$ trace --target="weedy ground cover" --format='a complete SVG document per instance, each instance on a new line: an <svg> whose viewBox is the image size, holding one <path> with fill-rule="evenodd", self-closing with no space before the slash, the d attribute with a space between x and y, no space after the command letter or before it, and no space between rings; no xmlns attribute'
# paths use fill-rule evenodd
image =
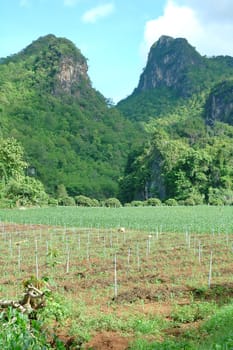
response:
<svg viewBox="0 0 233 350"><path fill-rule="evenodd" d="M0 261L1 267L0 288L1 298L17 298L22 292L21 282L33 275L40 279L48 280L53 292L53 297L41 315L48 328L48 333L54 332L69 348L92 349L107 349L114 345L114 349L206 349L223 349L224 342L231 345L232 335L230 325L223 334L224 325L233 323L232 301L233 289L233 235L230 215L232 208L214 208L212 223L204 223L202 212L195 208L189 209L189 226L185 218L181 218L181 223L179 228L177 216L184 212L176 208L171 219L172 211L168 208L161 208L162 218L155 216L149 220L149 214L158 208L148 208L148 214L143 208L144 220L139 226L140 210L130 212L127 208L113 209L101 208L102 222L96 213L88 208L76 211L77 208L70 208L70 212L65 208L53 208L57 213L48 211L51 217L42 217L39 208L21 211L1 211L0 238ZM18 221L31 223L25 224L6 223L7 217L11 212L11 222L17 218L13 216L18 214ZM118 226L126 226L126 233L118 233ZM218 324L217 332L223 336L217 343L216 324ZM76 223L74 213L79 214L77 226L71 224ZM36 217L42 224L35 224ZM209 207L201 208L209 213ZM50 226L43 225L49 219ZM108 214L111 219L103 218ZM61 214L63 222L60 227ZM215 344L221 347L210 347ZM124 220L127 216L127 226ZM168 209L168 213L162 211Z"/></svg>

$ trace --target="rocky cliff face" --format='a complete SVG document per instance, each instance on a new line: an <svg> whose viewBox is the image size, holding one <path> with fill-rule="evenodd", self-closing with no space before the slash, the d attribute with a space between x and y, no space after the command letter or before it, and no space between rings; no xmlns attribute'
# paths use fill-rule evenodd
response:
<svg viewBox="0 0 233 350"><path fill-rule="evenodd" d="M185 97L190 95L192 92L192 87L189 83L190 80L189 75L190 70L204 65L204 61L201 55L188 43L186 39L180 38L176 39L166 36L162 36L151 48L149 53L146 67L140 78L139 84L136 90L138 92L161 87L168 87L177 90L179 94Z"/></svg>
<svg viewBox="0 0 233 350"><path fill-rule="evenodd" d="M214 126L215 121L219 121L227 123L233 126L233 81L229 80L217 85L210 94L207 100L206 105L206 123L210 126Z"/></svg>
<svg viewBox="0 0 233 350"><path fill-rule="evenodd" d="M57 83L55 89L56 93L60 91L61 92L62 91L66 93L71 94L77 93L78 86L82 84L82 82L86 82L88 86L89 85L90 85L88 74L87 75L88 67L86 61L80 62L76 62L73 57L65 56L63 56L60 61L59 66L59 70L56 76L57 80Z"/></svg>

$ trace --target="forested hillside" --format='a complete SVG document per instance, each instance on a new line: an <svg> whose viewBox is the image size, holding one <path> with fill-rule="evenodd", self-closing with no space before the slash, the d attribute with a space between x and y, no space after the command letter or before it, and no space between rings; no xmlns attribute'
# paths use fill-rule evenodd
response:
<svg viewBox="0 0 233 350"><path fill-rule="evenodd" d="M71 41L63 38L56 38L53 34L40 38L18 53L10 57L1 59L0 70L0 115L1 137L14 137L24 146L26 161L36 169L36 177L42 181L49 193L56 195L57 187L64 185L70 196L82 194L98 198L104 198L118 195L118 179L122 173L125 165L128 153L134 143L140 142L139 130L129 121L124 118L118 110L108 105L106 99L97 91L93 89L87 73L88 68L86 59Z"/></svg>
<svg viewBox="0 0 233 350"><path fill-rule="evenodd" d="M118 107L129 120L145 121L148 137L143 150L131 156L122 181L122 197L129 202L136 199L144 200L151 197L157 197L172 204L176 203L193 205L205 202L212 204L233 204L233 198L233 81L233 58L220 56L211 58L203 57L184 39L175 39L163 36L152 47L149 54L147 64L140 78L138 86L130 97L120 102Z"/></svg>
<svg viewBox="0 0 233 350"><path fill-rule="evenodd" d="M226 56L208 58L199 54L185 39L163 36L152 46L148 56L147 64L140 77L138 85L129 97L119 102L117 106L110 105L108 100L93 88L88 73L87 60L73 43L64 38L58 38L51 34L38 39L20 52L10 57L0 59L0 126L2 142L16 143L17 147L23 147L24 153L25 169L33 169L33 174L26 170L27 175L31 175L43 183L47 192L56 198L61 191L67 196L83 195L99 199L117 197L124 203L136 200L144 201L155 197L170 204L198 204L202 203L219 204L233 204L233 58ZM2 159L2 188L9 183L5 175L6 160Z"/></svg>

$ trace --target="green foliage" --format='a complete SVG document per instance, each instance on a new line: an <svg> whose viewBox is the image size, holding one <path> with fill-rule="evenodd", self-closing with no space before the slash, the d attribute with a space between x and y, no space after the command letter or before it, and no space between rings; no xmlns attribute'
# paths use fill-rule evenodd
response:
<svg viewBox="0 0 233 350"><path fill-rule="evenodd" d="M143 201L137 200L135 200L131 202L130 205L130 206L135 207L140 207L145 205L145 202Z"/></svg>
<svg viewBox="0 0 233 350"><path fill-rule="evenodd" d="M98 200L94 199L92 199L88 197L81 195L75 197L75 201L78 206L91 207L98 207L99 205L99 204Z"/></svg>
<svg viewBox="0 0 233 350"><path fill-rule="evenodd" d="M90 80L87 74L87 63L85 58L72 42L64 38L58 38L50 34L35 41L19 53L0 61L0 120L1 134L6 140L0 143L0 193L4 197L2 187L11 179L22 175L22 170L27 167L21 147L15 140L19 140L25 150L25 158L36 170L36 176L44 184L46 191L56 198L61 205L73 205L71 197L82 195L102 200L113 197L119 198L122 203L129 203L135 200L145 201L149 198L158 198L163 201L172 198L183 202L196 204L215 203L231 204L231 191L233 191L233 153L232 142L233 132L232 121L231 103L233 70L232 58L223 56L210 59L200 55L184 39L172 40L168 46L153 46L147 66L144 72L149 78L154 66L153 55L162 69L167 69L164 57L173 50L172 70L168 72L175 74L175 84L172 88L161 82L154 88L144 89L140 84L134 93L115 107L97 91L92 88ZM71 65L76 73L76 67L82 67L81 72L77 71L77 79L63 83L60 76L65 63ZM214 96L222 113L215 118L214 126L208 122ZM20 200L21 192L30 192L26 179L18 190L13 186ZM24 202L39 203L31 193ZM220 189L220 193L212 195L209 188Z"/></svg>
<svg viewBox="0 0 233 350"><path fill-rule="evenodd" d="M8 350L16 349L14 350L29 349L33 350L46 349L52 349L52 347L47 343L46 334L42 327L41 321L33 320L29 320L27 316L14 309L9 308L6 312L0 312L0 348Z"/></svg>
<svg viewBox="0 0 233 350"><path fill-rule="evenodd" d="M56 198L60 199L62 198L66 198L68 195L67 191L64 185L65 184L59 184L58 186L57 184L56 193Z"/></svg>
<svg viewBox="0 0 233 350"><path fill-rule="evenodd" d="M38 179L44 183L47 192L55 197L58 185L64 184L68 195L74 197L81 194L90 197L103 199L118 196L119 189L118 180L123 171L127 158L127 154L130 150L134 141L141 145L140 133L142 129L123 117L117 109L106 104L106 100L100 93L93 89L86 73L87 67L86 59L69 39L57 38L53 35L48 35L37 40L19 53L1 61L0 68L0 78L1 82L0 93L1 111L0 109L1 129L3 137L10 136L14 137L21 142L24 148L27 161L36 168ZM74 73L77 69L78 78L72 80L72 84L62 85L59 75L65 62L74 66ZM0 177L5 176L5 171L0 162ZM82 73L78 72L77 67L82 67Z"/></svg>
<svg viewBox="0 0 233 350"><path fill-rule="evenodd" d="M210 205L232 205L233 203L233 192L231 189L215 188L210 187L208 193L208 201Z"/></svg>
<svg viewBox="0 0 233 350"><path fill-rule="evenodd" d="M180 202L182 201L189 205L199 205L204 203L217 204L232 204L233 176L233 170L232 157L233 153L231 129L218 124L216 131L219 135L210 135L206 130L206 138L197 136L193 132L189 139L184 138L184 132L180 137L176 131L176 127L177 121L172 114L171 116L158 121L155 127L152 122L150 129L148 125L151 135L151 139L140 154L136 154L134 159L131 162L131 166L126 169L126 175L122 178L121 183L123 201L129 202L136 198L145 199L147 194L153 197L154 194L163 200L173 198ZM131 197L129 197L125 189L130 189ZM171 139L174 134L176 139ZM195 139L195 145L192 143Z"/></svg>
<svg viewBox="0 0 233 350"><path fill-rule="evenodd" d="M58 200L54 198L50 197L48 199L48 205L55 206L59 205L58 204Z"/></svg>
<svg viewBox="0 0 233 350"><path fill-rule="evenodd" d="M64 206L74 206L75 204L75 199L72 197L69 196L65 197L59 198L58 203L59 205Z"/></svg>
<svg viewBox="0 0 233 350"><path fill-rule="evenodd" d="M189 350L195 350L197 349L186 341L170 340L166 340L162 342L150 342L144 339L140 339L135 341L131 344L131 345L129 349L134 350L178 350L182 349Z"/></svg>
<svg viewBox="0 0 233 350"><path fill-rule="evenodd" d="M160 206L162 204L160 199L158 198L150 198L146 201L146 205L151 206Z"/></svg>
<svg viewBox="0 0 233 350"><path fill-rule="evenodd" d="M25 175L25 171L27 164L24 160L24 151L21 145L13 138L9 138L7 139L1 139L0 144L0 168L1 186L0 191L1 197L1 206L10 207L17 205L42 205L48 203L48 196L45 192L43 184L39 180Z"/></svg>
<svg viewBox="0 0 233 350"><path fill-rule="evenodd" d="M24 153L23 149L19 143L13 138L9 138L5 139L1 139L0 142L0 175L1 181L7 183L11 177L17 180L24 172L25 167L26 168L27 164L24 160Z"/></svg>
<svg viewBox="0 0 233 350"><path fill-rule="evenodd" d="M219 350L229 349L230 350L233 346L233 333L232 329L233 313L233 308L232 304L224 307L220 310L206 322L204 324L201 328L201 332L203 337L208 338L204 342L200 340L200 344L198 348L200 350L208 349Z"/></svg>
<svg viewBox="0 0 233 350"><path fill-rule="evenodd" d="M50 293L46 300L47 300L46 307L42 309L41 310L38 316L39 320L48 324L52 323L55 321L59 323L60 324L64 324L68 318L70 314L70 312L68 308L65 304L64 302L64 298L60 295L55 293Z"/></svg>
<svg viewBox="0 0 233 350"><path fill-rule="evenodd" d="M48 196L45 192L43 184L38 180L27 176L23 176L18 179L19 180L11 179L5 188L5 197L13 201L18 205L43 205L48 203Z"/></svg>
<svg viewBox="0 0 233 350"><path fill-rule="evenodd" d="M178 201L177 203L176 199L172 198L170 198L166 200L165 203L166 205L170 206L174 206L178 205Z"/></svg>
<svg viewBox="0 0 233 350"><path fill-rule="evenodd" d="M55 207L28 208L27 210L9 209L11 210L0 210L0 215L2 222L33 223L37 223L49 225L83 228L98 227L109 229L123 226L133 229L154 232L156 228L161 226L163 232L184 232L184 228L191 228L192 232L205 233L212 233L213 229L217 232L226 233L231 232L233 224L233 206L226 206L222 207L206 205L196 206L160 206L155 209L154 207L143 206L143 201L139 207L130 206L118 208L97 207L99 208L79 207L75 206L71 207L67 207L63 206Z"/></svg>
<svg viewBox="0 0 233 350"><path fill-rule="evenodd" d="M213 303L203 302L201 303L192 303L188 305L185 305L181 306L177 305L174 307L172 311L171 316L173 320L182 323L196 322L195 321L204 319L209 316L215 313L217 308L215 304Z"/></svg>
<svg viewBox="0 0 233 350"><path fill-rule="evenodd" d="M121 207L121 202L116 198L109 198L105 200L104 203L104 204L106 207L117 208Z"/></svg>

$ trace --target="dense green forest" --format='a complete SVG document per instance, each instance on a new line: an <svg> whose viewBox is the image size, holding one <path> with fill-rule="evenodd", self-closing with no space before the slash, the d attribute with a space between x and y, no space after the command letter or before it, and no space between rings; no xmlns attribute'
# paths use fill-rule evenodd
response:
<svg viewBox="0 0 233 350"><path fill-rule="evenodd" d="M144 121L148 137L143 147L130 155L121 184L121 196L126 203L136 199L144 200L152 197L156 197L172 204L183 204L192 205L205 203L221 205L233 203L233 145L232 141L233 133L233 58L223 56L208 58L200 56L193 47L191 47L185 39L173 39L169 37L163 37L153 45L149 54L147 65L140 78L139 84L131 96L119 103L118 108L131 120Z"/></svg>
<svg viewBox="0 0 233 350"><path fill-rule="evenodd" d="M25 160L36 169L36 177L43 182L48 193L55 195L58 187L63 184L70 196L81 194L99 198L104 198L118 195L118 179L122 173L127 159L127 155L134 143L140 142L140 127L136 127L121 114L116 108L109 106L105 98L97 91L92 88L87 72L86 59L74 45L66 39L56 38L53 34L39 39L17 54L1 60L0 69L0 110L1 134L2 138L13 137L21 143L25 151Z"/></svg>
<svg viewBox="0 0 233 350"><path fill-rule="evenodd" d="M44 202L45 190L50 197L76 197L82 195L103 200L110 197L117 197L124 203L137 200L144 201L154 197L167 203L194 204L206 203L215 204L233 204L233 198L233 71L233 57L221 56L209 58L201 56L185 39L175 39L163 36L151 48L146 66L132 95L113 106L108 100L92 87L88 74L87 60L73 43L64 38L57 38L52 34L38 39L20 52L12 56L0 59L0 121L1 143L1 198L11 199L9 187L12 181L17 181L17 173L7 171L9 164L4 155L7 142L13 159L16 148L20 150L21 167L20 172L24 187L27 182L35 182L36 186L41 186L40 191ZM17 189L14 199L21 200L26 191ZM34 195L30 194L25 201L35 203L40 201L32 199Z"/></svg>

